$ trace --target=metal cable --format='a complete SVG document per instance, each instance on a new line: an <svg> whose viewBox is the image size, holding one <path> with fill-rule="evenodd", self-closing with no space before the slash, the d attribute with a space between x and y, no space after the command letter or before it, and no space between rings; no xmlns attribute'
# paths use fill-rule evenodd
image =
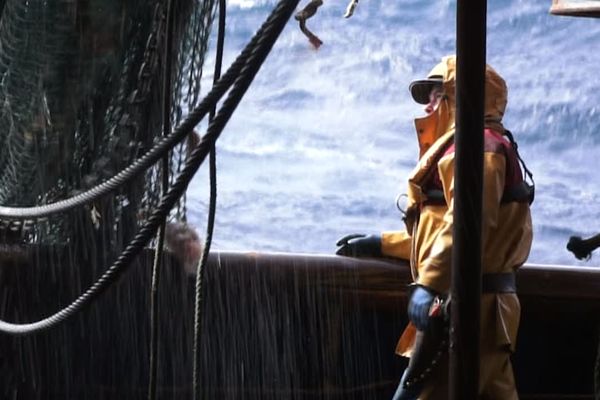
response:
<svg viewBox="0 0 600 400"><path fill-rule="evenodd" d="M55 326L71 317L88 305L102 294L124 273L141 250L148 242L170 210L184 192L194 175L205 159L238 105L294 10L299 0L281 0L277 5L259 31L248 46L252 45L247 62L243 67L230 92L197 148L191 153L180 174L166 195L162 197L160 204L112 266L90 287L78 298L68 306L48 317L36 322L21 324L16 324L0 321L0 332L13 335L24 335L48 329Z"/></svg>
<svg viewBox="0 0 600 400"><path fill-rule="evenodd" d="M203 283L205 267L211 247L214 228L216 209L217 187L216 158L216 146L213 146L210 152L209 159L209 172L210 192L209 207L205 240L203 252L197 268L195 292L194 321L193 356L193 399L198 400L200 397L200 365L202 322L203 288ZM213 84L217 82L221 74L222 61L224 48L225 29L226 21L226 0L219 0L219 19L217 41L216 55ZM215 109L214 107L209 116L209 121L213 121L215 114Z"/></svg>
<svg viewBox="0 0 600 400"><path fill-rule="evenodd" d="M158 229L152 274L150 300L150 334L149 367L148 400L156 400L156 395L159 349L159 332L158 328L159 320L159 293L160 271L162 266L163 250L165 238L166 217ZM172 90L171 77L172 70L171 66L172 58L174 22L174 0L167 0L165 31L164 71L163 82L163 136L167 136L171 130L171 94ZM161 184L163 196L167 194L169 183L169 157L168 152L162 159L162 180Z"/></svg>
<svg viewBox="0 0 600 400"><path fill-rule="evenodd" d="M217 103L220 99L229 89L246 63L260 36L257 32L248 44L224 74L205 97L175 129L172 133L160 140L140 158L108 180L86 191L69 198L52 203L31 207L12 207L0 206L0 219L29 219L44 218L56 213L66 212L76 207L93 202L104 196L113 192L136 178L163 157L188 135L192 130Z"/></svg>

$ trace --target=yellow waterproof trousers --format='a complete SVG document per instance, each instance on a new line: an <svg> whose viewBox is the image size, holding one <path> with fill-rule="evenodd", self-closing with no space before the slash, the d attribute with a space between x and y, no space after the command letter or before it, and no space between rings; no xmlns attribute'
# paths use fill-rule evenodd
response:
<svg viewBox="0 0 600 400"><path fill-rule="evenodd" d="M518 400L518 395L515 388L514 377L510 357L510 352L505 348L499 348L494 351L487 351L481 354L479 393L481 400ZM430 384L425 387L419 399L422 400L448 400L448 359L447 356L436 370L429 380Z"/></svg>

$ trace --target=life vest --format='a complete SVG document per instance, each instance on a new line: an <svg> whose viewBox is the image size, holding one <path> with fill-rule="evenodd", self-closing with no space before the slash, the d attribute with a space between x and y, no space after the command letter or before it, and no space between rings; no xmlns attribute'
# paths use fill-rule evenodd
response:
<svg viewBox="0 0 600 400"><path fill-rule="evenodd" d="M511 202L528 202L530 205L534 201L535 187L532 174L518 153L518 146L513 137L511 132L507 130L503 131L508 141L504 140L500 134L493 130L489 129L485 129L484 134L484 152L491 152L502 153L506 160L506 172L505 183L502 197L501 204L505 204ZM447 205L437 167L437 165L441 158L455 151L455 145L452 139L447 145L447 150L439 152L438 157L432 165L432 170L425 182L423 186L423 191L428 199L421 205ZM526 179L523 176L520 165L522 166Z"/></svg>

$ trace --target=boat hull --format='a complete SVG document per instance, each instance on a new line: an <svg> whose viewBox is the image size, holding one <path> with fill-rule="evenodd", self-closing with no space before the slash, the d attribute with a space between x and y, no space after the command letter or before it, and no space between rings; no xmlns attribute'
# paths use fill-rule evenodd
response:
<svg viewBox="0 0 600 400"><path fill-rule="evenodd" d="M407 361L394 354L395 343L406 323L406 287L411 281L408 265L401 261L356 259L325 255L212 252L203 284L200 385L203 399L361 399L390 398ZM85 310L61 326L27 337L0 336L0 389L18 399L147 397L149 346L149 295L152 253L146 251L116 285ZM593 268L527 265L518 272L517 285L523 311L517 351L514 357L515 373L521 398L592 399L594 366L597 344L597 326L600 313L600 271ZM96 278L78 266L68 266L63 253L50 249L30 253L25 259L0 262L1 319L24 322L44 317L69 303ZM167 256L163 269L160 290L159 398L191 395L193 352L195 280Z"/></svg>

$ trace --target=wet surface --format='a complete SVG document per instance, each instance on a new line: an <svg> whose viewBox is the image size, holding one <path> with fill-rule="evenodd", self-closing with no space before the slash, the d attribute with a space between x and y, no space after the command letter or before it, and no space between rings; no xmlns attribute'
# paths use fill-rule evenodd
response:
<svg viewBox="0 0 600 400"><path fill-rule="evenodd" d="M201 377L200 386L203 399L390 399L406 361L394 355L395 342L406 324L405 285L411 280L405 264L327 256L243 253L213 253L207 268L202 315ZM149 354L149 299L151 255L145 253L119 283L82 313L66 323L50 330L25 337L0 336L0 397L15 399L141 399L147 397ZM591 394L593 386L593 367L596 349L597 299L589 294L591 286L580 283L591 279L581 271L552 270L545 267L527 266L517 280L523 307L522 322L515 363L516 378L523 399L536 393ZM94 278L82 268L67 267L60 263L69 253L41 251L31 265L3 260L0 267L0 318L9 321L31 321L47 315L68 304ZM167 259L162 275L160 295L158 398L192 398L192 387L194 278ZM552 283L553 277L571 287L570 291ZM535 282L547 283L545 295Z"/></svg>

